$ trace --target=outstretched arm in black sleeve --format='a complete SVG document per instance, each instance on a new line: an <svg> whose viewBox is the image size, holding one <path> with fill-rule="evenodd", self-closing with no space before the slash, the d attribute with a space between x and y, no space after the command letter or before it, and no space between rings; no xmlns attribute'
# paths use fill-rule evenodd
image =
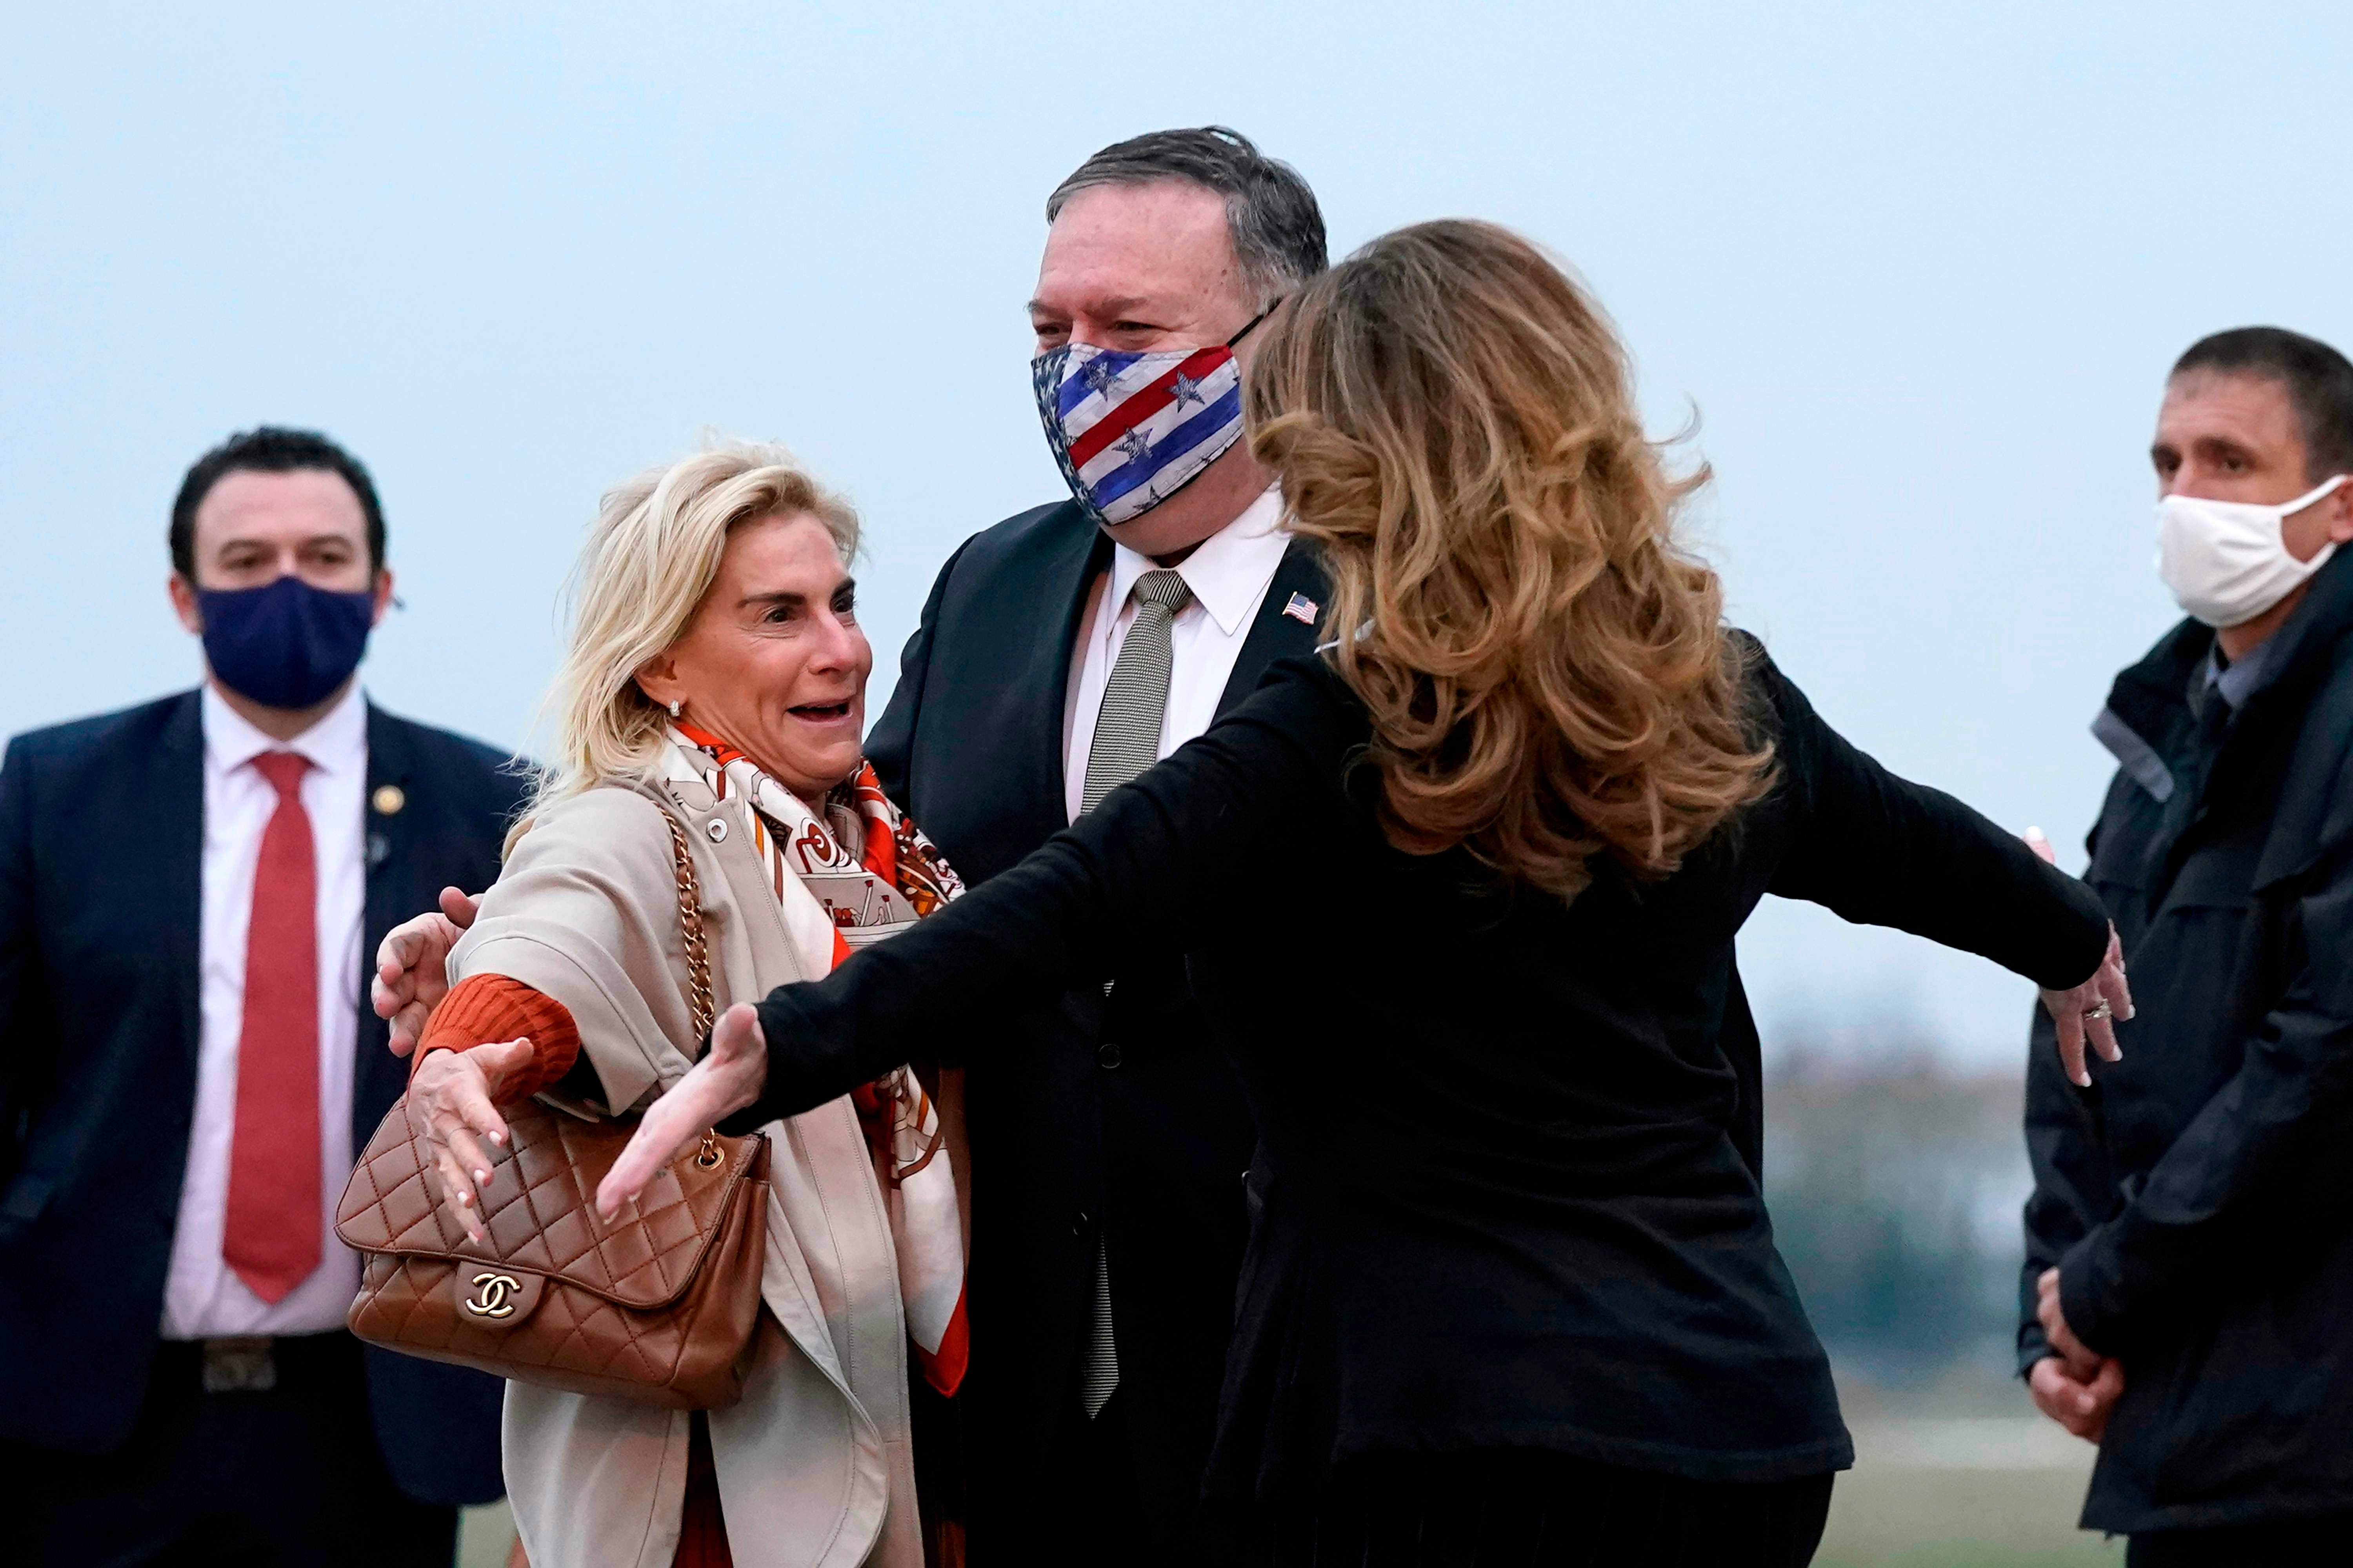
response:
<svg viewBox="0 0 2353 1568"><path fill-rule="evenodd" d="M892 941L863 950L825 980L778 988L759 1005L759 1025L769 1047L765 1085L757 1102L729 1123L749 1127L822 1103L894 1066L910 1038L938 1037L966 1019L1040 1002L1147 954L1180 953L1212 939L1232 917L1231 891L1297 851L1291 841L1301 820L1335 816L1345 750L1362 738L1362 721L1335 676L1303 660L1285 668L1235 713L1119 791L1028 858Z"/></svg>
<svg viewBox="0 0 2353 1568"><path fill-rule="evenodd" d="M1768 890L1821 904L1851 921L1893 927L1989 959L2053 992L2076 987L2100 969L2108 943L2108 920L2092 889L2042 863L2025 844L1948 795L1897 777L1847 742L1816 714L1802 694L1759 654L1758 679L1779 720L1779 788L1788 792L1789 843Z"/></svg>

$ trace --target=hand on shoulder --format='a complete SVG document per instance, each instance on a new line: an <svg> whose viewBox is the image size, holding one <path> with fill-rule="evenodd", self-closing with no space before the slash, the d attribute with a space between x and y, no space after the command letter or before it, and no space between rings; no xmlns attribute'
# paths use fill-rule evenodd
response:
<svg viewBox="0 0 2353 1568"><path fill-rule="evenodd" d="M450 951L478 916L479 900L452 886L441 889L438 910L418 915L391 930L377 949L375 973L371 984L371 1004L376 1015L391 1022L387 1043L395 1056L406 1057L423 1037L430 1014L448 990L447 962Z"/></svg>

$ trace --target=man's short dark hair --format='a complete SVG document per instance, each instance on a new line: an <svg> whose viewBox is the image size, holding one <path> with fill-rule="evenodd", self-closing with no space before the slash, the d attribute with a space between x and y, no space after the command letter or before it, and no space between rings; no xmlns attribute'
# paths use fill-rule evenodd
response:
<svg viewBox="0 0 2353 1568"><path fill-rule="evenodd" d="M232 436L195 461L185 478L172 509L168 538L174 570L192 583L195 579L195 523L197 511L212 489L227 475L238 471L281 473L312 468L341 476L356 495L364 515L372 572L382 570L385 553L385 530L378 498L368 471L356 458L321 433L283 427L263 426Z"/></svg>
<svg viewBox="0 0 2353 1568"><path fill-rule="evenodd" d="M1291 164L1262 154L1250 140L1228 127L1210 126L1157 132L1117 142L1093 154L1057 187L1047 201L1046 216L1050 225L1071 195L1094 186L1143 184L1166 180L1183 180L1219 194L1225 200L1230 241L1245 275L1264 303L1327 268L1327 237L1319 205L1309 185Z"/></svg>
<svg viewBox="0 0 2353 1568"><path fill-rule="evenodd" d="M2193 372L2263 376L2281 384L2297 417L2306 452L2306 477L2315 483L2339 473L2353 473L2353 362L2327 343L2281 328L2254 325L2211 334L2191 346L2173 366L2172 376Z"/></svg>

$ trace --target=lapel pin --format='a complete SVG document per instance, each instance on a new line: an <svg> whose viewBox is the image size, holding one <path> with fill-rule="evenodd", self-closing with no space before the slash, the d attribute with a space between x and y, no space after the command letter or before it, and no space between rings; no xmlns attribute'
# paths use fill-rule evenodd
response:
<svg viewBox="0 0 2353 1568"><path fill-rule="evenodd" d="M1293 592L1282 610L1283 615L1311 626L1314 624L1319 609L1317 604L1302 594Z"/></svg>
<svg viewBox="0 0 2353 1568"><path fill-rule="evenodd" d="M370 798L374 810L380 815L390 816L398 814L406 805L406 792L397 784L386 784L379 786L373 792Z"/></svg>

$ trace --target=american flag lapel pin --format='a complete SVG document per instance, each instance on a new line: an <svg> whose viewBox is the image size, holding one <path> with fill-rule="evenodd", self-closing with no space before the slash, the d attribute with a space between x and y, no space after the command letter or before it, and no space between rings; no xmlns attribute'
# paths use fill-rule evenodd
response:
<svg viewBox="0 0 2353 1568"><path fill-rule="evenodd" d="M1293 592L1281 613L1307 626L1313 626L1319 612L1319 606L1302 594Z"/></svg>

